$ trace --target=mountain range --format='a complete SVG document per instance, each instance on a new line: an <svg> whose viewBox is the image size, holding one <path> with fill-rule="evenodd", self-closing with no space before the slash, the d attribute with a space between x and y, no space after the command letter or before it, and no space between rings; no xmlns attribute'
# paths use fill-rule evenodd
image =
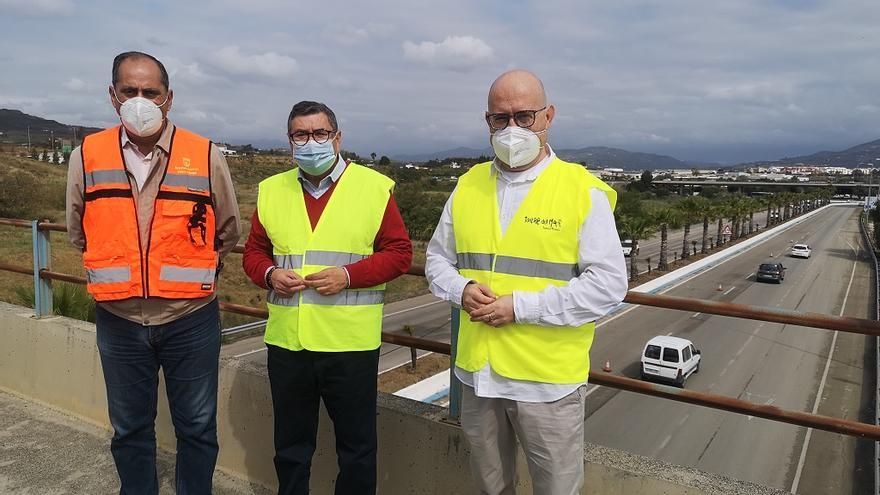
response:
<svg viewBox="0 0 880 495"><path fill-rule="evenodd" d="M26 114L18 110L10 109L0 109L0 142L9 142L23 144L28 143L28 131L30 127L30 139L33 146L40 147L50 147L50 139L54 134L54 138L61 138L67 141L73 140L75 131L77 141L80 142L84 136L102 130L99 128L70 125Z"/></svg>
<svg viewBox="0 0 880 495"><path fill-rule="evenodd" d="M619 168L629 170L681 169L698 168L721 168L720 164L686 161L665 155L641 152L633 152L621 149L601 146L592 146L583 148L555 150L565 160L585 163L591 168ZM74 128L79 141L86 135L99 131L99 128L70 125L26 114L15 109L0 109L0 142L15 143L27 143L30 126L31 142L36 146L48 146L50 135L68 140L74 137ZM822 165L848 167L880 166L880 139L839 151L823 151L809 155L782 158L778 160L757 162L723 168L740 168L750 165L781 166L797 164ZM494 155L490 147L481 149L460 147L431 153L392 155L393 159L400 162L423 162L448 158L471 158ZM277 140L257 140L250 143L260 148L277 147Z"/></svg>

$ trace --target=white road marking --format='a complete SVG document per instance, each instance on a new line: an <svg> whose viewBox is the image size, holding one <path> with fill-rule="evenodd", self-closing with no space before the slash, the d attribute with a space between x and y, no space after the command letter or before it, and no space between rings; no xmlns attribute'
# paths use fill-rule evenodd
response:
<svg viewBox="0 0 880 495"><path fill-rule="evenodd" d="M249 351L239 354L234 355L235 358L239 358L250 355L260 352L267 351L267 347L262 347L264 348L260 348Z"/></svg>
<svg viewBox="0 0 880 495"><path fill-rule="evenodd" d="M732 287L723 293L723 295L726 295L733 291L736 287L737 286L732 286Z"/></svg>
<svg viewBox="0 0 880 495"><path fill-rule="evenodd" d="M383 318L394 316L412 311L426 307L443 303L446 303L446 301L441 300L435 301L417 306L401 310L383 315Z"/></svg>
<svg viewBox="0 0 880 495"><path fill-rule="evenodd" d="M690 413L689 413L682 417L682 419L678 422L678 426L682 426L687 420L690 416Z"/></svg>
<svg viewBox="0 0 880 495"><path fill-rule="evenodd" d="M692 315L692 318L695 318L702 314L701 312L697 312Z"/></svg>
<svg viewBox="0 0 880 495"><path fill-rule="evenodd" d="M817 414L818 409L826 382L839 331L835 331L832 340L822 378L816 396L812 410L813 415ZM805 437L796 471L791 490L792 493L797 493L798 487L803 470L806 456L813 429L809 427ZM854 278L854 276L858 260L855 259L851 276L843 301L841 309L838 316L842 316L845 310L846 304ZM846 241L854 251L856 251L850 243Z"/></svg>
<svg viewBox="0 0 880 495"><path fill-rule="evenodd" d="M651 457L656 457L659 452L661 451L668 445L672 438L672 434L671 434L666 436L666 437Z"/></svg>
<svg viewBox="0 0 880 495"><path fill-rule="evenodd" d="M747 280L749 280L754 274L754 272L753 272L749 274L744 278Z"/></svg>

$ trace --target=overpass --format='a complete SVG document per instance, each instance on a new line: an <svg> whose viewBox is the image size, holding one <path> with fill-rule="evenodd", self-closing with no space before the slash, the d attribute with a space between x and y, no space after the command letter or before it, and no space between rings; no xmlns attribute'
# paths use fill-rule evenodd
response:
<svg viewBox="0 0 880 495"><path fill-rule="evenodd" d="M667 179L665 180L654 180L653 184L658 187L664 188L682 195L691 195L707 187L718 187L733 193L739 193L748 194L756 192L769 192L773 193L786 192L804 192L817 189L833 187L836 194L847 194L859 197L866 196L870 188L878 186L873 184L852 182L840 183L824 181L790 182L764 181L734 181L687 179Z"/></svg>
<svg viewBox="0 0 880 495"><path fill-rule="evenodd" d="M48 404L106 428L106 405L95 346L93 325L51 316L51 295L39 292L51 289L51 280L78 281L77 277L50 271L48 249L35 242L35 266L24 270L9 263L0 263L0 268L36 273L38 320L24 308L0 305L0 388L26 398ZM456 423L455 393L449 410L385 395L380 396L380 489L385 493L473 493L467 468L467 446ZM257 484L241 493L260 493L257 488L274 486L271 458L271 414L265 369L228 357L221 362L220 451L219 471ZM773 489L598 446L586 445L584 459L587 471L586 493L782 493ZM877 427L732 398L650 384L620 376L592 373L590 382L619 390L627 390L703 406L874 439L880 438ZM845 317L832 317L676 297L631 293L626 297L629 303L817 327L874 335L880 334L877 323ZM323 493L332 481L335 465L328 422L324 416L315 467L315 493ZM173 435L167 415L167 405L162 405L159 421L160 447L173 450ZM36 409L17 399L0 399L3 412ZM428 346L436 352L454 353L454 345L397 340L407 345ZM4 461L0 464L0 488L16 475ZM62 227L32 223L36 239ZM262 316L261 310L226 304L224 309ZM54 447L65 437L63 431L46 439ZM90 451L94 457L106 453L106 444L93 443L104 451ZM42 426L42 422L23 414L23 421ZM520 480L521 489L528 490L527 476ZM391 341L403 336L385 335L384 340ZM4 421L2 435L10 430ZM27 444L27 434L17 445ZM64 466L49 466L56 471ZM41 482L36 476L30 483Z"/></svg>

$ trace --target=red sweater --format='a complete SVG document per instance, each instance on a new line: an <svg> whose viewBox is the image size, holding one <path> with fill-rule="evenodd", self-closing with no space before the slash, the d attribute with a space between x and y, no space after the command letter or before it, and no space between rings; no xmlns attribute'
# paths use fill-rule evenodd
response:
<svg viewBox="0 0 880 495"><path fill-rule="evenodd" d="M383 218L374 242L374 254L362 260L345 266L349 274L350 282L349 287L353 289L370 287L388 282L409 270L412 259L412 244L393 196L390 196ZM273 251L271 242L255 211L253 215L250 234L246 242L242 261L244 270L254 283L267 290L265 274L269 267L274 266ZM335 189L335 184L317 200L304 190L303 194L312 229L314 229Z"/></svg>

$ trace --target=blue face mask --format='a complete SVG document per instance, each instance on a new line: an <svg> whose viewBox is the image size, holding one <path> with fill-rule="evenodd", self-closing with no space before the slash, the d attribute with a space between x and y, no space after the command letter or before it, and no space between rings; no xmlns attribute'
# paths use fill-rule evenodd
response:
<svg viewBox="0 0 880 495"><path fill-rule="evenodd" d="M333 147L333 140L331 139L324 143L319 144L310 139L305 145L294 145L293 158L301 170L310 175L317 176L322 174L329 170L335 162L336 154Z"/></svg>

